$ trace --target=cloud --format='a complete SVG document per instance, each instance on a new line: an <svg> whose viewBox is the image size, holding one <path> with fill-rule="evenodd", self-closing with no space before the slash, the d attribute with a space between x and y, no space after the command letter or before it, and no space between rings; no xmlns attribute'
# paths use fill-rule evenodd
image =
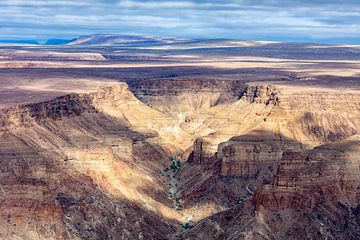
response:
<svg viewBox="0 0 360 240"><path fill-rule="evenodd" d="M284 39L303 40L330 41L334 38L341 39L355 39L360 37L360 2L353 0L338 1L332 0L300 0L220 0L216 1L204 0L179 0L175 1L165 0L71 0L1 0L0 5L0 38L5 39L34 38L42 40L49 38L70 38L85 34L100 33L129 33L211 38L273 39L280 40Z"/></svg>

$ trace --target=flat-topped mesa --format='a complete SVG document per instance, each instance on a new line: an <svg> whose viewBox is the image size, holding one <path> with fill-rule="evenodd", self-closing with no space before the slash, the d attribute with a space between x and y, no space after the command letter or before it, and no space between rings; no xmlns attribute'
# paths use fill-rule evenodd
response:
<svg viewBox="0 0 360 240"><path fill-rule="evenodd" d="M112 87L108 87L100 89L98 91L91 93L75 93L57 97L51 100L44 101L42 102L32 103L11 107L1 110L0 123L0 129L4 128L22 126L27 126L35 122L41 122L47 120L47 119L56 120L66 117L80 116L83 113L93 113L97 112L97 108L101 108L104 101L109 101L114 100L115 95L119 97L124 98L129 95L127 92L127 88L126 84L117 84Z"/></svg>

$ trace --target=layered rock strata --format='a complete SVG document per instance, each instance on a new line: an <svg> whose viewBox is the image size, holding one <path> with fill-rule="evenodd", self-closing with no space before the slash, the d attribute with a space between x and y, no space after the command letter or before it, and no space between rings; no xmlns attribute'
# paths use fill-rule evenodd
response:
<svg viewBox="0 0 360 240"><path fill-rule="evenodd" d="M255 228L276 230L277 224L269 224L273 211L302 209L333 219L333 215L339 214L344 218L354 216L358 199L357 186L356 139L345 140L337 145L327 145L305 152L313 147L337 141L358 133L360 115L359 94L320 89L313 94L301 89L296 93L290 86L259 85L253 84L246 86L239 83L209 85L209 89L200 93L184 91L165 95L160 91L152 96L150 91L143 95L143 102L136 98L125 84L120 83L92 93L70 94L42 102L11 107L3 110L0 117L1 204L1 237L8 239L27 236L31 239L49 239L114 238L121 233L124 239L143 238L167 239L176 236L176 226L195 213L194 219L199 220L217 212L240 207L243 202L248 203L254 193L255 224L251 231ZM178 193L184 208L183 212L177 212L172 207L173 202L168 198L166 178L159 173L168 165L168 156L181 152L189 161L177 175ZM353 212L347 215L336 206L336 200ZM318 204L326 209L335 206L328 214L322 214ZM100 221L102 215L106 216L105 224ZM214 86L226 86L219 90L213 89ZM151 229L146 233L142 228ZM260 190L265 183L269 185ZM231 88L229 95L224 94ZM190 101L183 102L184 97Z"/></svg>
<svg viewBox="0 0 360 240"><path fill-rule="evenodd" d="M359 134L337 143L330 144L315 148L307 152L284 152L273 184L268 186L255 197L256 205L265 207L266 209L305 208L313 209L317 205L326 201L339 201L348 206L356 207L360 199L358 190L360 177L359 167L360 161L360 147Z"/></svg>
<svg viewBox="0 0 360 240"><path fill-rule="evenodd" d="M360 237L359 185L360 141L359 134L340 141L320 146L308 151L285 151L282 157L273 182L257 190L253 197L226 211L216 214L201 221L193 228L183 234L180 239L208 239L210 231L212 239L356 239Z"/></svg>

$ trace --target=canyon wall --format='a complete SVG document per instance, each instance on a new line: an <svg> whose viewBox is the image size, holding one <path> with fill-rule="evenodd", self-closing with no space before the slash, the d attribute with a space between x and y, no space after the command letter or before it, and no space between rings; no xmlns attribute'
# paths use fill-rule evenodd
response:
<svg viewBox="0 0 360 240"><path fill-rule="evenodd" d="M283 154L290 152L302 152L324 144L340 141L359 132L360 106L360 94L353 92L343 92L330 89L320 88L308 90L303 88L284 85L261 85L249 84L242 96L238 101L226 108L231 110L228 114L236 113L233 121L228 117L223 125L207 136L203 136L196 139L188 159L189 164L196 173L194 177L187 177L191 174L184 174L192 184L185 184L182 193L187 202L194 201L192 195L197 195L199 203L203 201L208 202L211 198L215 199L218 194L222 196L223 206L232 205L251 198L254 193L265 185L274 182L278 167L282 162ZM196 177L200 172L209 174L213 177ZM210 189L208 182L212 182ZM296 202L294 199L288 202Z"/></svg>
<svg viewBox="0 0 360 240"><path fill-rule="evenodd" d="M225 211L220 212L202 220L191 229L182 235L180 239L208 239L209 234L215 239L320 239L324 238L331 239L357 239L360 235L359 227L360 222L359 199L359 187L360 139L358 134L343 140L323 145L310 150L287 150L283 153L278 167L275 173L274 181L262 187L258 188L253 197L241 202Z"/></svg>
<svg viewBox="0 0 360 240"><path fill-rule="evenodd" d="M241 82L226 82L200 83L192 88L193 81L187 81L177 89L165 81L162 89L158 82L145 84L132 93L126 84L118 83L95 92L69 94L46 101L16 106L1 110L0 123L0 194L2 204L0 208L2 232L1 236L9 239L28 235L32 239L49 239L114 238L122 233L125 239L140 238L168 239L176 236L176 227L191 215L197 221L218 212L240 208L244 202L254 209L256 217L250 216L253 222L274 231L277 226L269 224L273 212L289 209L313 209L320 211L318 206L326 202L326 208L335 206L328 216L331 220L334 215L349 216L337 210L336 202L356 210L358 199L357 187L358 138L354 137L360 130L360 95L354 92L343 92L327 89L308 90L292 86L271 84L251 84L245 85ZM169 163L169 156L180 155L188 161L181 160L182 168L174 175L178 200L183 206L183 211L176 211L173 206L173 200L169 197L168 178L164 172ZM100 220L103 213L105 217L105 224Z"/></svg>
<svg viewBox="0 0 360 240"><path fill-rule="evenodd" d="M356 207L360 199L358 190L360 175L359 169L360 159L359 155L360 147L359 135L356 135L336 143L324 145L305 152L284 152L273 184L265 187L264 190L258 192L258 195L254 198L258 207L262 206L267 209L302 208L314 209L316 205L325 201L340 201L347 206Z"/></svg>
<svg viewBox="0 0 360 240"><path fill-rule="evenodd" d="M109 103L118 104L131 101L132 95L124 84L89 94L71 94L48 101L9 108L3 111L1 117L0 144L1 181L0 238L13 239L20 237L26 239L95 239L103 238L114 239L120 236L125 239L144 238L166 239L168 235L173 233L177 215L166 195L166 185L158 176L168 155L159 145L150 143L145 140L154 136L146 132L140 133L132 130L125 118L116 117L103 111Z"/></svg>
<svg viewBox="0 0 360 240"><path fill-rule="evenodd" d="M200 164L214 157L217 151L217 158L222 160L221 175L236 176L243 176L243 168L248 168L252 177L257 170L249 162L256 164L263 159L279 163L283 150L309 149L313 147L347 138L358 133L360 124L360 95L355 93L345 93L321 89L310 93L304 90L296 92L290 87L252 86L250 85L245 92L241 102L247 102L247 106L241 106L242 113L246 112L246 107L252 108L244 117L239 114L237 124L241 126L242 133L237 135L238 128L230 125L234 131L232 136L236 136L220 144L221 139L217 138L227 126L208 136L203 137L197 140L194 145L193 162ZM235 173L238 166L239 174ZM223 133L223 139L227 139Z"/></svg>

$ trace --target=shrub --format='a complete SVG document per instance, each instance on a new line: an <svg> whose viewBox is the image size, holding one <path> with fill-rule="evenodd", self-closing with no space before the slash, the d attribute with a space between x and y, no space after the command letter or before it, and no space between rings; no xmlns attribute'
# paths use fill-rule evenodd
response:
<svg viewBox="0 0 360 240"><path fill-rule="evenodd" d="M182 229L186 230L192 228L193 227L193 223L191 220L187 222L183 224L182 224L181 228L182 226Z"/></svg>

